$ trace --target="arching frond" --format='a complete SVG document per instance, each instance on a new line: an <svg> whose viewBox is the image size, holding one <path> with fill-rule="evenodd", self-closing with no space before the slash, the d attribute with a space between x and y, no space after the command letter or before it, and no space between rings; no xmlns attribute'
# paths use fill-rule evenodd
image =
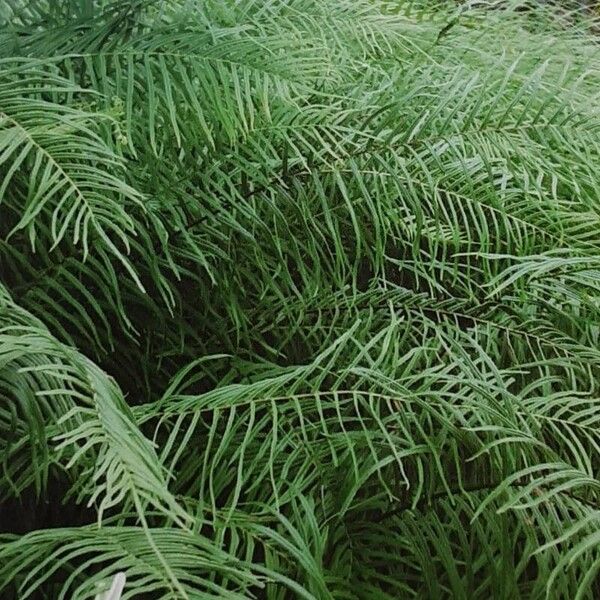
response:
<svg viewBox="0 0 600 600"><path fill-rule="evenodd" d="M19 598L29 598L37 587L51 580L61 568L68 567L68 577L62 582L51 583L57 598L93 598L102 584L115 573L126 569L128 584L135 588L137 594L159 594L164 598L180 598L183 592L190 598L221 598L225 595L238 599L247 597L244 591L264 587L264 578L258 573L252 571L252 566L227 554L201 536L174 529L144 529L131 526L113 526L99 529L93 527L42 531L32 533L17 540L5 539L0 551L2 562L0 573L3 579L17 577L19 581ZM174 588L171 576L178 577L180 589ZM164 555L159 558L154 550L158 545ZM90 569L95 572L90 578Z"/></svg>
<svg viewBox="0 0 600 600"><path fill-rule="evenodd" d="M81 246L84 260L88 255L91 235L117 258L135 278L135 271L126 258L130 237L135 235L135 224L127 209L142 203L139 194L121 178L113 174L123 168L120 158L112 152L94 129L93 119L99 116L56 101L78 91L70 83L39 67L37 61L27 61L16 66L5 60L0 83L0 153L3 169L0 192L7 222L13 221L8 237L25 230L31 245L35 250L38 233L37 221L44 217L49 237L43 242L49 250L68 238L72 244ZM39 85L46 86L54 101L41 97Z"/></svg>
<svg viewBox="0 0 600 600"><path fill-rule="evenodd" d="M0 354L2 370L3 411L10 434L4 447L5 479L18 494L34 480L40 493L49 466L54 462L62 462L66 471L74 467L76 473L75 492L89 495L89 505L96 505L100 520L105 511L126 501L141 511L146 503L162 508L177 520L185 522L187 516L167 490L165 473L151 445L139 431L117 385L90 360L76 351L57 342L38 321L7 300L2 305L2 318L6 322L0 331ZM32 460L34 465L22 472L18 467Z"/></svg>

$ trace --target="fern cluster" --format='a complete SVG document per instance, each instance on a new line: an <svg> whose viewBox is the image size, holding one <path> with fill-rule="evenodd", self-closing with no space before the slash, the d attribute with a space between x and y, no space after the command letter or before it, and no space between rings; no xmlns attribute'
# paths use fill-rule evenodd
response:
<svg viewBox="0 0 600 600"><path fill-rule="evenodd" d="M3 598L91 599L118 571L127 575L124 598L396 599L401 598L592 598L600 595L600 46L587 18L501 2L446 3L363 0L12 0L0 3L0 515L0 593ZM38 518L47 505L59 516Z"/></svg>

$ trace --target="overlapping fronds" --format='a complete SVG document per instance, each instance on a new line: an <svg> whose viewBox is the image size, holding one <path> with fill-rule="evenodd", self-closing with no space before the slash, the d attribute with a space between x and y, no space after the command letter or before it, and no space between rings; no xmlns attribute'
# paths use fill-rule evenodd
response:
<svg viewBox="0 0 600 600"><path fill-rule="evenodd" d="M519 2L454 3L305 0L15 1L0 7L0 512L0 591L4 598L93 598L117 571L126 573L125 598L534 598L596 598L600 593L600 176L600 52L592 13ZM23 527L9 521L33 504L62 505L60 518L29 518Z"/></svg>

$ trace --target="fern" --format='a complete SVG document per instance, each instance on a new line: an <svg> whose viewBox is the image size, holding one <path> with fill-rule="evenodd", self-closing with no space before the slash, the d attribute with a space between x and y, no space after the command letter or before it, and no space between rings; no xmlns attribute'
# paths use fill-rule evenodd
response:
<svg viewBox="0 0 600 600"><path fill-rule="evenodd" d="M0 511L0 588L3 598L94 598L120 572L124 598L563 598L596 598L600 592L600 352L599 256L600 59L592 14L519 2L443 3L359 0L13 1L0 6Z"/></svg>

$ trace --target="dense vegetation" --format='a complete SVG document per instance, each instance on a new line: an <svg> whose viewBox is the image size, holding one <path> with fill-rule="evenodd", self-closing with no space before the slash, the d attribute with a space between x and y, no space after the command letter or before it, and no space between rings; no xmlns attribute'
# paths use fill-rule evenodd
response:
<svg viewBox="0 0 600 600"><path fill-rule="evenodd" d="M14 0L0 4L0 577L1 598L89 598L119 570L127 574L126 598L396 599L401 598L596 598L600 596L600 52L593 26L577 16L524 5L353 0Z"/></svg>

